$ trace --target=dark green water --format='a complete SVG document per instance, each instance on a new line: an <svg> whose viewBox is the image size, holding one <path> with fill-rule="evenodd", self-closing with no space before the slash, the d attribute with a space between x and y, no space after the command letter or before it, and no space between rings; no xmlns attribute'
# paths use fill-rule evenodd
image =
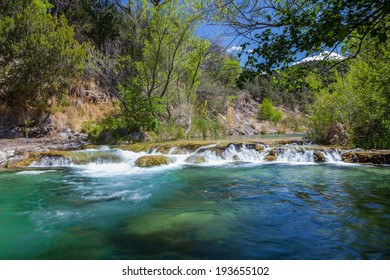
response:
<svg viewBox="0 0 390 280"><path fill-rule="evenodd" d="M146 169L135 172L117 171L119 165L109 164L97 170L85 167L53 169L49 172L41 173L34 171L0 171L0 259L390 259L390 167L326 164L320 165L256 164L231 164L216 166L183 166L179 168Z"/></svg>

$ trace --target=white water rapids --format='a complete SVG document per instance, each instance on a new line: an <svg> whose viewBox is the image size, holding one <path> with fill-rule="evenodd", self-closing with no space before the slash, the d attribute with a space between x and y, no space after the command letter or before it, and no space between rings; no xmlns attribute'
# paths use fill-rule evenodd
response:
<svg viewBox="0 0 390 280"><path fill-rule="evenodd" d="M38 162L34 162L30 167L81 166L85 166L94 167L95 171L105 172L108 171L112 172L113 166L115 170L122 171L131 168L137 168L134 163L141 157L155 155L165 155L172 163L166 166L160 166L157 168L163 168L180 167L186 165L222 165L240 162L247 163L271 163L310 164L316 164L316 155L320 154L323 162L330 163L335 163L342 162L340 154L338 150L315 150L296 145L288 145L275 148L257 144L231 144L226 147L217 147L216 144L202 147L194 151L183 151L177 152L177 148L171 148L167 154L158 153L158 148L151 149L147 152L135 152L124 150L117 148L111 149L105 145L99 149L91 149L71 152L75 154L80 153L84 153L87 157L99 152L99 156L93 158L90 162L83 164L74 163L71 157L49 156L45 156ZM109 171L106 165L110 165Z"/></svg>

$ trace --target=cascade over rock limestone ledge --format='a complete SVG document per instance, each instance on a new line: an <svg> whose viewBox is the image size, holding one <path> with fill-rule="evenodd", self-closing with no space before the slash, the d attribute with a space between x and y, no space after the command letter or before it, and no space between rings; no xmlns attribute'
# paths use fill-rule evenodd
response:
<svg viewBox="0 0 390 280"><path fill-rule="evenodd" d="M60 166L125 163L130 166L143 167L149 167L176 164L220 164L238 162L264 163L268 162L283 163L335 163L339 162L354 163L385 164L390 164L390 150L381 151L345 150L340 148L312 145L306 140L281 140L264 142L252 141L237 142L225 141L182 141L155 143L138 143L126 146L86 146L84 150L70 151L54 151L29 153L23 160L8 165L8 167L37 167Z"/></svg>

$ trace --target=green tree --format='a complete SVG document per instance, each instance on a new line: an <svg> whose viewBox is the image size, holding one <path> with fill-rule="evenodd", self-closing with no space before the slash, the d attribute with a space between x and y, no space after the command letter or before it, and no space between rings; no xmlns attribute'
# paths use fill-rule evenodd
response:
<svg viewBox="0 0 390 280"><path fill-rule="evenodd" d="M248 40L241 47L252 49L248 54L248 65L254 68L258 73L286 66L297 60L299 56L309 56L331 50L335 50L351 37L355 37L359 42L363 42L368 36L375 37L383 42L387 39L386 28L382 23L386 21L390 12L389 2L385 0L367 0L363 1L347 0L332 0L328 1L306 0L292 1L272 0L268 1L230 0L219 0L214 2L219 10L219 17L215 17L221 22L233 27L239 35ZM355 52L347 54L351 57L355 57L361 48L357 48Z"/></svg>
<svg viewBox="0 0 390 280"><path fill-rule="evenodd" d="M73 37L74 33L73 28L69 26L64 16L57 17L48 14L45 9L45 5L38 5L35 1L21 13L14 17L5 17L0 22L0 78L0 94L2 103L10 107L27 106L34 108L47 108L49 98L54 97L60 98L65 93L68 86L73 82L74 78L82 72L85 58L85 45L80 45ZM40 3L48 3L45 1Z"/></svg>
<svg viewBox="0 0 390 280"><path fill-rule="evenodd" d="M216 119L219 113L224 113L229 105L231 107L231 101L236 98L237 88L237 80L242 70L239 61L234 57L227 53L224 47L214 42L210 47L204 62L202 65L202 71L201 82L197 90L198 99L200 104L206 104L211 119Z"/></svg>
<svg viewBox="0 0 390 280"><path fill-rule="evenodd" d="M139 18L148 19L148 24L140 26L131 25L132 28L141 28L138 31L134 29L129 30L129 36L140 36L142 40L142 55L134 56L124 56L121 62L131 69L131 75L123 81L123 87L128 90L122 91L121 102L125 111L128 106L128 94L135 95L139 98L149 100L147 120L152 116L157 120L167 123L175 123L189 131L191 127L196 97L195 91L199 83L202 63L207 53L209 46L208 42L193 35L196 26L202 17L200 10L202 1L194 1L188 5L177 0L164 2L164 5L156 5L147 1L143 1L139 11ZM163 106L164 113L154 108ZM143 125L137 129L147 129Z"/></svg>
<svg viewBox="0 0 390 280"><path fill-rule="evenodd" d="M239 61L236 59L231 57L227 57L224 61L224 62L219 72L220 79L223 83L227 85L227 86L236 87L236 81L239 77L242 71Z"/></svg>
<svg viewBox="0 0 390 280"><path fill-rule="evenodd" d="M54 1L54 7L53 12L56 11L56 14L65 14L70 24L76 27L76 36L79 41L89 41L101 52L108 56L113 57L119 55L121 51L120 41L120 37L122 30L123 20L123 15L113 1L109 0L79 0L74 2L68 1L64 3L61 1Z"/></svg>
<svg viewBox="0 0 390 280"><path fill-rule="evenodd" d="M331 126L340 123L345 125L351 137L352 144L365 148L390 148L390 94L389 90L390 86L390 42L382 42L376 37L370 37L361 47L361 51L359 55L355 60L350 62L350 71L344 76L338 76L335 82L324 88L319 92L313 107L313 113L311 119L311 127L318 141L324 141Z"/></svg>

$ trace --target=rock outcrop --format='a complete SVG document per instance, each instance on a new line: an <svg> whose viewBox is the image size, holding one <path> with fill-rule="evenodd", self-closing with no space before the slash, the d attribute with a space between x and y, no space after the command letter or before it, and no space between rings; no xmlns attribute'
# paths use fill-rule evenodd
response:
<svg viewBox="0 0 390 280"><path fill-rule="evenodd" d="M349 140L349 136L346 131L345 125L338 123L338 124L331 126L328 133L327 137L325 139L325 144L328 145L336 145L345 146L348 144Z"/></svg>
<svg viewBox="0 0 390 280"><path fill-rule="evenodd" d="M360 163L381 164L390 164L390 151L348 151L341 154L341 155L343 162L350 163Z"/></svg>

